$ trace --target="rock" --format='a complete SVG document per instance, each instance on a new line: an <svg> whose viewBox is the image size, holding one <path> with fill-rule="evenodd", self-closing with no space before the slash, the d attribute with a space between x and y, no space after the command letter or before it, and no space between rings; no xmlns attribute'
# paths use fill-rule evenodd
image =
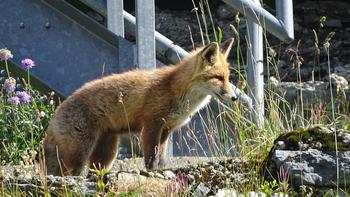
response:
<svg viewBox="0 0 350 197"><path fill-rule="evenodd" d="M266 197L266 195L262 192L258 192L250 191L252 192L248 192L248 196L251 197Z"/></svg>
<svg viewBox="0 0 350 197"><path fill-rule="evenodd" d="M146 177L141 175L132 174L132 173L121 172L119 173L118 174L118 180L121 180L125 182L134 182L138 180L145 181L146 179Z"/></svg>
<svg viewBox="0 0 350 197"><path fill-rule="evenodd" d="M161 173L157 172L155 174L154 172L154 177L157 178L164 179L164 177Z"/></svg>
<svg viewBox="0 0 350 197"><path fill-rule="evenodd" d="M235 190L233 189L220 189L215 195L214 197L226 197L228 196L233 197L237 197L239 193Z"/></svg>
<svg viewBox="0 0 350 197"><path fill-rule="evenodd" d="M291 182L295 188L304 185L323 188L321 187L331 188L335 186L336 180L336 155L335 151L329 152L324 152L314 149L310 149L306 151L298 151L276 150L272 156L270 161L274 163L276 169L285 169L289 174ZM345 187L350 180L350 151L338 152L339 172L340 172L339 185L341 187Z"/></svg>
<svg viewBox="0 0 350 197"><path fill-rule="evenodd" d="M80 190L84 191L82 192L88 195L86 196L91 196L97 193L95 192L98 191L98 187L96 183L92 182L86 182L86 184L85 185L81 185L84 187Z"/></svg>
<svg viewBox="0 0 350 197"><path fill-rule="evenodd" d="M219 18L222 19L228 19L230 20L234 19L234 18L237 13L237 11L236 11L231 7L224 4L217 7L219 8L216 9L216 13Z"/></svg>
<svg viewBox="0 0 350 197"><path fill-rule="evenodd" d="M153 172L149 172L148 175L150 177L154 177L155 173Z"/></svg>
<svg viewBox="0 0 350 197"><path fill-rule="evenodd" d="M324 24L325 27L332 28L341 28L343 27L342 22L341 20L337 19L328 19Z"/></svg>
<svg viewBox="0 0 350 197"><path fill-rule="evenodd" d="M346 130L330 128L319 126L309 128L284 134L283 134L275 140L275 144L266 160L265 159L266 168L273 177L281 179L281 172L285 174L284 179L288 179L294 188L298 188L301 192L303 185L314 188L316 193L325 188L331 189L334 188L337 181L337 159L338 157L339 179L338 186L344 188L350 180L350 134ZM335 130L337 135L337 145L338 151L336 154L335 147L336 143L334 142L335 134Z"/></svg>
<svg viewBox="0 0 350 197"><path fill-rule="evenodd" d="M201 182L202 183L198 183L200 184L196 187L195 192L194 192L196 197L206 197L207 195L210 191L210 189L206 186L205 185L205 184Z"/></svg>
<svg viewBox="0 0 350 197"><path fill-rule="evenodd" d="M290 104L295 105L296 101L300 100L300 93L302 90L302 98L304 107L312 107L312 105L316 103L320 103L320 101L325 102L325 103L330 102L331 98L329 87L329 83L321 81L309 81L300 83L292 82L283 82L277 83L274 78L270 78L271 86L274 89L287 100ZM342 77L338 76L334 80L334 84L336 84L333 89L333 96L340 98L350 98L350 89L348 88L347 81ZM347 106L342 103L342 99L340 99L341 102L335 103L340 106L340 109ZM339 91L343 89L345 91ZM339 90L337 93L337 88Z"/></svg>
<svg viewBox="0 0 350 197"><path fill-rule="evenodd" d="M165 170L163 173L165 179L174 179L176 177L175 173L169 170Z"/></svg>
<svg viewBox="0 0 350 197"><path fill-rule="evenodd" d="M130 173L139 174L142 172L138 169L132 169L130 172Z"/></svg>
<svg viewBox="0 0 350 197"><path fill-rule="evenodd" d="M295 23L294 26L294 30L299 32L300 31L304 30L303 29L303 27L297 23Z"/></svg>
<svg viewBox="0 0 350 197"><path fill-rule="evenodd" d="M150 176L148 171L146 170L140 170L140 173L139 174L143 176L147 176L146 177Z"/></svg>
<svg viewBox="0 0 350 197"><path fill-rule="evenodd" d="M271 196L272 197L287 197L290 195L286 194L273 193Z"/></svg>
<svg viewBox="0 0 350 197"><path fill-rule="evenodd" d="M258 191L259 192L252 191L245 193L240 193L233 189L229 189L225 188L224 189L220 189L213 197L266 197L266 194L262 192ZM288 195L286 194L282 194L274 193L270 196L273 197L288 197Z"/></svg>
<svg viewBox="0 0 350 197"><path fill-rule="evenodd" d="M297 151L311 149L315 149L320 146L317 144L321 143L322 145L320 150L325 151L335 151L334 132L335 130L332 128L326 128L328 127L318 125L318 126L311 127L306 129L300 129L297 131L286 133L279 136L275 141L274 145L273 150L293 150ZM350 151L349 136L346 130L338 129L337 132L337 140L338 150L345 151ZM302 143L305 149L301 149L300 143ZM282 147L281 144L285 144Z"/></svg>

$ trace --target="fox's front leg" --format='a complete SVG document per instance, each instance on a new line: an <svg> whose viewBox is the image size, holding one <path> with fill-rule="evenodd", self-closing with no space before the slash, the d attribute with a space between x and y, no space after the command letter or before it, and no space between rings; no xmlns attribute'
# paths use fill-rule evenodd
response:
<svg viewBox="0 0 350 197"><path fill-rule="evenodd" d="M141 133L142 144L142 148L144 159L145 165L147 169L153 169L158 166L159 160L160 146L160 142L162 131L162 127L163 127L161 123L149 122L147 122L144 126Z"/></svg>
<svg viewBox="0 0 350 197"><path fill-rule="evenodd" d="M163 130L162 134L161 135L160 142L159 161L158 166L161 168L165 167L166 161L167 148L169 139L170 131L166 130Z"/></svg>

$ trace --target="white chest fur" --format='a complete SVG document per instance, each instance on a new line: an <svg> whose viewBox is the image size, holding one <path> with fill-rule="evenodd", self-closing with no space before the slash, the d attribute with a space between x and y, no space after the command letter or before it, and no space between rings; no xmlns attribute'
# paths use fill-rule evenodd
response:
<svg viewBox="0 0 350 197"><path fill-rule="evenodd" d="M188 108L184 110L178 118L177 121L177 127L180 127L186 124L191 120L192 116L209 103L212 97L213 96L207 95L205 97L197 100L189 100L188 105L190 105L184 108Z"/></svg>

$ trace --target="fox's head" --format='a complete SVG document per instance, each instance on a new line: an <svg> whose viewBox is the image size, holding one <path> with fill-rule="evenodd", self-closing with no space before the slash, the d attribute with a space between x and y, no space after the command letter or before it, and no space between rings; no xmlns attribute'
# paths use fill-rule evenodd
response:
<svg viewBox="0 0 350 197"><path fill-rule="evenodd" d="M231 49L234 39L232 38L219 45L218 43L214 42L203 47L199 52L195 54L195 70L192 79L197 85L197 88L209 95L213 96L220 100L225 102L229 101L233 101L238 98L234 92L234 86L229 81L229 73L230 75L229 67L229 63L227 62L227 58Z"/></svg>

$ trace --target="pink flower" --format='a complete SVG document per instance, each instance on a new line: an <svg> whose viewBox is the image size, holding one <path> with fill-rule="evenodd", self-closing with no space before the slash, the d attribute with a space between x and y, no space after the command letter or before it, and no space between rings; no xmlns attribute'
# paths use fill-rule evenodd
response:
<svg viewBox="0 0 350 197"><path fill-rule="evenodd" d="M24 59L21 61L22 68L26 70L28 70L34 67L35 66L35 62L32 60L28 58Z"/></svg>
<svg viewBox="0 0 350 197"><path fill-rule="evenodd" d="M15 90L16 86L16 80L14 78L10 77L11 78L6 79L3 85L3 88L5 92L10 93L8 92L13 92Z"/></svg>
<svg viewBox="0 0 350 197"><path fill-rule="evenodd" d="M5 48L1 49L0 50L0 61L5 61L9 59L13 58L13 56L11 52L11 51Z"/></svg>
<svg viewBox="0 0 350 197"><path fill-rule="evenodd" d="M20 103L30 103L31 101L31 97L27 92L23 91L18 91L17 90L16 95L19 99Z"/></svg>
<svg viewBox="0 0 350 197"><path fill-rule="evenodd" d="M17 105L20 103L20 99L16 96L14 96L8 99L8 100L11 104L16 106Z"/></svg>

